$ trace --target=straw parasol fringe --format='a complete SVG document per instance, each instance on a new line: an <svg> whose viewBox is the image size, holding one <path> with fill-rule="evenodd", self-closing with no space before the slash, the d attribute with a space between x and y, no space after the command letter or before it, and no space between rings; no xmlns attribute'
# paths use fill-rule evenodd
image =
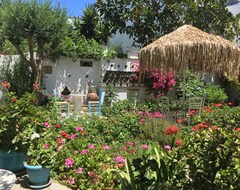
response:
<svg viewBox="0 0 240 190"><path fill-rule="evenodd" d="M181 72L185 69L191 69L197 71L212 72L220 74L226 73L230 76L236 76L239 74L240 62L240 49L233 43L219 36L209 34L194 27L189 25L184 25L173 32L166 35L160 38L154 42L143 48L140 52L140 73L143 74L145 73L145 69L156 67L160 68L165 70L171 67L177 72Z"/></svg>

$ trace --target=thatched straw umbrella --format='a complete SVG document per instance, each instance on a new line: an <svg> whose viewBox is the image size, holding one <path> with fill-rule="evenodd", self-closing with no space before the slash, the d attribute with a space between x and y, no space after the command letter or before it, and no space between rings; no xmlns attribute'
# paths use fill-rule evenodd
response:
<svg viewBox="0 0 240 190"><path fill-rule="evenodd" d="M165 70L171 67L173 68L175 72L182 72L184 76L184 82L183 86L185 86L185 70L190 69L195 71L199 71L215 73L222 74L226 73L229 76L236 76L239 74L240 64L240 49L233 43L219 36L209 34L194 27L190 25L184 25L171 33L167 34L145 47L141 49L140 54L140 73L141 75L145 73L145 69L150 68L156 67ZM185 96L185 87L183 90Z"/></svg>

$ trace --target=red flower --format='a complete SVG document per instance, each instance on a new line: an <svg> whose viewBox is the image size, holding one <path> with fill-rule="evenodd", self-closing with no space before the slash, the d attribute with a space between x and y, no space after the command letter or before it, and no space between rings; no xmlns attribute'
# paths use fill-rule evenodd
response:
<svg viewBox="0 0 240 190"><path fill-rule="evenodd" d="M183 123L182 122L182 119L178 119L177 122L179 124Z"/></svg>
<svg viewBox="0 0 240 190"><path fill-rule="evenodd" d="M179 139L175 141L175 143L177 146L181 146L182 142L183 141Z"/></svg>
<svg viewBox="0 0 240 190"><path fill-rule="evenodd" d="M228 104L227 102L228 106L232 106L232 102L228 102Z"/></svg>
<svg viewBox="0 0 240 190"><path fill-rule="evenodd" d="M57 141L58 145L64 144L63 143L63 138L58 138Z"/></svg>
<svg viewBox="0 0 240 190"><path fill-rule="evenodd" d="M56 126L57 130L58 129L61 127L59 123L57 123Z"/></svg>
<svg viewBox="0 0 240 190"><path fill-rule="evenodd" d="M33 87L35 91L39 91L40 87L40 84L33 84Z"/></svg>
<svg viewBox="0 0 240 190"><path fill-rule="evenodd" d="M196 125L195 125L193 129L193 131L200 130L201 129L205 129L209 127L205 124L201 123Z"/></svg>
<svg viewBox="0 0 240 190"><path fill-rule="evenodd" d="M217 107L221 107L223 105L220 103L216 104L213 104L213 106Z"/></svg>
<svg viewBox="0 0 240 190"><path fill-rule="evenodd" d="M86 131L82 131L82 134L83 136L87 134L87 132Z"/></svg>
<svg viewBox="0 0 240 190"><path fill-rule="evenodd" d="M192 113L191 111L188 115L191 117L195 116L194 115L193 111Z"/></svg>
<svg viewBox="0 0 240 190"><path fill-rule="evenodd" d="M10 87L10 83L5 81L1 83L1 85L4 89L5 88L9 89Z"/></svg>
<svg viewBox="0 0 240 190"><path fill-rule="evenodd" d="M236 128L236 131L240 132L240 128Z"/></svg>
<svg viewBox="0 0 240 190"><path fill-rule="evenodd" d="M65 138L67 138L68 134L64 131L61 131L60 134Z"/></svg>
<svg viewBox="0 0 240 190"><path fill-rule="evenodd" d="M219 127L215 126L211 126L212 131L213 130L215 130Z"/></svg>
<svg viewBox="0 0 240 190"><path fill-rule="evenodd" d="M13 102L16 103L17 99L18 98L13 98Z"/></svg>
<svg viewBox="0 0 240 190"><path fill-rule="evenodd" d="M70 139L70 135L68 134L66 134L64 138L68 139L69 137Z"/></svg>
<svg viewBox="0 0 240 190"><path fill-rule="evenodd" d="M180 130L178 127L174 126L169 126L171 127L167 127L165 131L165 134L168 135L173 135L179 132Z"/></svg>
<svg viewBox="0 0 240 190"><path fill-rule="evenodd" d="M208 109L205 111L209 113L214 112L214 110Z"/></svg>

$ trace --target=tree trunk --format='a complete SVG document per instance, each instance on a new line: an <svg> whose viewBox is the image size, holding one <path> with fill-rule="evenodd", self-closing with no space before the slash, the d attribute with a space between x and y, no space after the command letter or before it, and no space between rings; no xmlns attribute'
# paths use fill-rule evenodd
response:
<svg viewBox="0 0 240 190"><path fill-rule="evenodd" d="M36 65L33 69L32 67L34 78L33 84L34 83L35 84L39 84L40 86L41 80L41 72L42 70L41 65Z"/></svg>

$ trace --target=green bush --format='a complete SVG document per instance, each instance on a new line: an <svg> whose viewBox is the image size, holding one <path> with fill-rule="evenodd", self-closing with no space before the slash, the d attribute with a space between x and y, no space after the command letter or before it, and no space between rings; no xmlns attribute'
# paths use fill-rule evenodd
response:
<svg viewBox="0 0 240 190"><path fill-rule="evenodd" d="M240 173L239 154L239 132L235 130L222 129L218 128L208 128L206 129L201 129L183 136L184 143L180 146L174 147L170 150L164 150L157 145L153 152L150 146L146 151L140 150L142 154L138 154L132 158L131 157L126 160L124 170L112 170L113 172L117 171L118 177L121 182L121 189L125 190L130 189L150 190L155 189L182 189L187 190L192 189L196 190L209 189L219 190L232 189L239 189L239 179L238 177Z"/></svg>
<svg viewBox="0 0 240 190"><path fill-rule="evenodd" d="M228 128L233 129L240 126L240 107L230 107L223 104L217 104L210 107L211 106L205 108L202 112L201 117L198 116L194 117L193 122L194 123L207 123L211 125L214 125L221 128Z"/></svg>
<svg viewBox="0 0 240 190"><path fill-rule="evenodd" d="M184 144L177 150L175 159L180 163L185 163L187 170L182 170L187 181L182 185L183 189L191 189L200 190L205 188L210 189L217 189L221 190L228 189L239 189L239 172L240 166L238 161L239 157L239 133L235 130L231 129L211 128L201 129L189 134L184 140Z"/></svg>
<svg viewBox="0 0 240 190"><path fill-rule="evenodd" d="M208 86L207 84L205 88L206 94L206 96L205 101L207 105L210 105L214 103L222 103L228 98L226 92L225 94L224 88L223 90L220 86L216 85L208 84Z"/></svg>
<svg viewBox="0 0 240 190"><path fill-rule="evenodd" d="M201 77L194 73L188 70L186 72L186 85L185 94L186 98L188 98L192 96L204 96L206 92L204 87L205 85L201 78ZM176 83L174 87L174 88L179 98L183 96L183 80L182 75L179 75L176 79Z"/></svg>
<svg viewBox="0 0 240 190"><path fill-rule="evenodd" d="M2 80L4 81L8 81L11 85L10 91L16 93L17 97L21 97L25 92L31 92L32 90L33 79L33 75L31 71L29 66L20 61L21 62L15 62L12 68L10 64L6 64L8 65L2 67Z"/></svg>
<svg viewBox="0 0 240 190"><path fill-rule="evenodd" d="M170 121L165 119L156 118L153 118L149 119L143 123L141 129L142 129L141 136L144 140L151 140L151 141L159 143L161 145L165 145L167 144L173 146L175 142L179 137L180 139L180 133L178 133L175 135L165 135L166 129L167 128L175 125L174 123Z"/></svg>

